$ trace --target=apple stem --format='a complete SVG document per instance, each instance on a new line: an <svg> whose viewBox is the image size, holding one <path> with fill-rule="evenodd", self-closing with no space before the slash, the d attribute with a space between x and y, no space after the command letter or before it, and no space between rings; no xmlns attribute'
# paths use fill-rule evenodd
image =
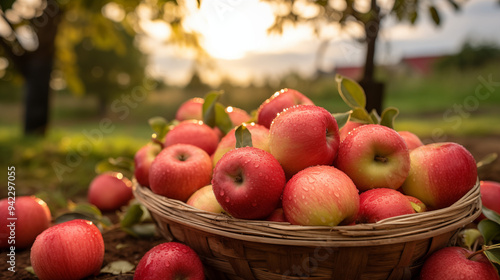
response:
<svg viewBox="0 0 500 280"><path fill-rule="evenodd" d="M485 248L482 249L477 251L476 251L468 256L467 259L470 260L475 256L479 254L482 254L485 250Z"/></svg>
<svg viewBox="0 0 500 280"><path fill-rule="evenodd" d="M151 140L154 144L158 144L161 148L162 150L164 147L164 146L163 142L162 142L155 137L153 136L151 139Z"/></svg>
<svg viewBox="0 0 500 280"><path fill-rule="evenodd" d="M389 160L385 157L376 155L375 157L375 161L381 162L384 163L388 161Z"/></svg>

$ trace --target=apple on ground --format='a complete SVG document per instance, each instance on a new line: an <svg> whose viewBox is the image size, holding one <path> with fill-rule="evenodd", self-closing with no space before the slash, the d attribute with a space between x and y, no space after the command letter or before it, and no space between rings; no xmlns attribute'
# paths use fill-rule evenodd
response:
<svg viewBox="0 0 500 280"><path fill-rule="evenodd" d="M206 152L200 148L189 144L175 144L164 148L156 157L151 165L150 172L150 188L154 193L185 202L194 192L210 183L212 172L212 164L210 156Z"/></svg>
<svg viewBox="0 0 500 280"><path fill-rule="evenodd" d="M422 268L420 275L420 280L453 280L457 279L466 280L486 279L491 280L499 280L500 278L498 273L494 267L483 253L472 255L474 253L462 247L447 247L439 250L426 259Z"/></svg>
<svg viewBox="0 0 500 280"><path fill-rule="evenodd" d="M144 146L139 149L134 156L134 176L139 184L146 187L149 187L149 171L151 164L156 156L160 152L162 148L159 144L150 142Z"/></svg>
<svg viewBox="0 0 500 280"><path fill-rule="evenodd" d="M190 205L201 210L202 210L214 213L223 213L223 209L220 205L215 196L212 185L207 185L194 192L187 201L186 204Z"/></svg>
<svg viewBox="0 0 500 280"><path fill-rule="evenodd" d="M190 120L192 121L184 121L180 123L170 130L167 134L165 138L165 147L167 147L176 144L190 144L198 147L202 149L210 155L215 151L219 142L219 137L216 132L212 128L200 121Z"/></svg>
<svg viewBox="0 0 500 280"><path fill-rule="evenodd" d="M417 135L411 132L407 131L398 131L398 132L404 140L409 150L412 150L416 148L424 145L420 139Z"/></svg>
<svg viewBox="0 0 500 280"><path fill-rule="evenodd" d="M39 279L44 280L64 280L81 279L93 275L99 274L103 261L105 249L103 238L98 228L92 222L78 219L66 222L52 226L40 234L36 239L31 249L30 258L33 269Z"/></svg>
<svg viewBox="0 0 500 280"><path fill-rule="evenodd" d="M269 152L269 129L261 125L256 124L252 123L253 124L247 124L246 127L251 134L252 146L263 150ZM234 128L226 134L220 141L215 152L214 152L212 156L213 163L214 167L216 164L225 153L235 148L236 145L235 128Z"/></svg>
<svg viewBox="0 0 500 280"><path fill-rule="evenodd" d="M283 192L282 204L284 213L287 219L291 224L316 226L315 225L335 226L341 224L347 225L354 221L358 212L359 206L359 198L358 190L351 179L343 172L332 166L319 165L307 168L294 175L287 183Z"/></svg>
<svg viewBox="0 0 500 280"><path fill-rule="evenodd" d="M51 222L51 216L50 211L46 203L42 200L33 196L21 196L13 198L5 198L0 201L0 248L9 248L12 246L18 249L27 248L32 245L38 234L39 234L49 227ZM16 218L16 220L9 220L9 218Z"/></svg>
<svg viewBox="0 0 500 280"><path fill-rule="evenodd" d="M405 195L396 190L387 188L378 188L374 189L368 190L360 194L360 202L359 211L356 220L357 223L375 223L386 218L415 213L410 201Z"/></svg>
<svg viewBox="0 0 500 280"><path fill-rule="evenodd" d="M227 213L236 218L245 219L263 219L270 215L279 204L286 181L284 172L278 161L269 153L263 150L253 147L244 147L232 150L228 152L219 160L214 169L212 182L213 190L218 202Z"/></svg>
<svg viewBox="0 0 500 280"><path fill-rule="evenodd" d="M225 110L231 120L233 124L233 126L238 126L242 124L243 123L250 121L252 117L244 110L236 107L231 106L227 106Z"/></svg>
<svg viewBox="0 0 500 280"><path fill-rule="evenodd" d="M313 105L298 105L285 110L275 118L270 128L269 135L269 148L272 155L279 161L283 168L287 177L290 178L298 172L310 166L319 165L331 165L336 157L340 142L337 123L334 117L325 109L321 107Z"/></svg>
<svg viewBox="0 0 500 280"><path fill-rule="evenodd" d="M415 197L407 195L404 196L411 202L414 210L418 213L425 212L427 211L427 207L422 201Z"/></svg>
<svg viewBox="0 0 500 280"><path fill-rule="evenodd" d="M408 177L402 186L402 190L404 194L416 197L420 200L431 210L447 207L451 205L462 197L473 188L477 181L477 169L475 160L468 150L459 144L451 142L429 144L416 148L410 152L410 157L411 165Z"/></svg>
<svg viewBox="0 0 500 280"><path fill-rule="evenodd" d="M133 198L132 186L132 182L121 173L113 172L99 174L92 180L89 186L87 196L88 201L104 212L113 211L118 209L123 206L127 205Z"/></svg>
<svg viewBox="0 0 500 280"><path fill-rule="evenodd" d="M204 103L204 99L202 98L196 97L188 100L181 104L178 108L176 112L175 119L179 121L192 120L203 120L203 110L202 108Z"/></svg>
<svg viewBox="0 0 500 280"><path fill-rule="evenodd" d="M480 188L482 204L485 207L496 212L500 216L500 183L495 181L482 180L480 183ZM475 221L479 221L486 218L482 213Z"/></svg>
<svg viewBox="0 0 500 280"><path fill-rule="evenodd" d="M312 101L304 95L298 91L293 89L284 88L279 91L275 92L272 96L262 103L258 109L257 114L257 122L265 127L270 128L271 124L275 117L285 109L297 105L315 105Z"/></svg>
<svg viewBox="0 0 500 280"><path fill-rule="evenodd" d="M398 189L404 182L408 174L410 167L410 159L408 149L402 137L394 130L385 126L374 124L368 124L359 127L350 132L340 145L337 159L335 165L352 179L359 190L364 191L376 188L385 188Z"/></svg>
<svg viewBox="0 0 500 280"><path fill-rule="evenodd" d="M266 219L267 221L282 222L288 222L284 213L283 208L276 208Z"/></svg>
<svg viewBox="0 0 500 280"><path fill-rule="evenodd" d="M340 141L342 142L348 134L350 132L356 128L365 124L363 123L349 120L343 127L339 129L339 133Z"/></svg>
<svg viewBox="0 0 500 280"><path fill-rule="evenodd" d="M201 280L205 279L203 265L198 255L193 249L186 245L175 242L169 242L157 245L148 251L141 259L135 270L134 280L153 280L174 279L197 280Z"/></svg>

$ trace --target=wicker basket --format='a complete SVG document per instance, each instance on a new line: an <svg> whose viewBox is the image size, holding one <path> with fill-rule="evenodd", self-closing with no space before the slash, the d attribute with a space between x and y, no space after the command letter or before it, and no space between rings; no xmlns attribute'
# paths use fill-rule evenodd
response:
<svg viewBox="0 0 500 280"><path fill-rule="evenodd" d="M137 199L149 209L161 233L168 241L175 240L191 246L200 256L205 266L208 279L381 279L412 279L417 275L426 257L435 251L449 244L455 238L458 231L479 216L481 207L479 182L462 198L450 207L438 210L389 218L374 224L329 227L323 226L296 226L285 223L236 219L222 214L214 214L194 208L182 202L154 194L150 189L143 187L134 182L134 193Z"/></svg>

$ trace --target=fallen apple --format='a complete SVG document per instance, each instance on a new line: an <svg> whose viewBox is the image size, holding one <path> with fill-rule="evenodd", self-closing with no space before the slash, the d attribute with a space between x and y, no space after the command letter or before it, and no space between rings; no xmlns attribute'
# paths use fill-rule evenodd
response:
<svg viewBox="0 0 500 280"><path fill-rule="evenodd" d="M133 200L132 182L121 173L113 172L108 173L104 173L97 176L92 180L89 186L87 197L89 202L104 212L116 210L123 206L127 205L132 198Z"/></svg>

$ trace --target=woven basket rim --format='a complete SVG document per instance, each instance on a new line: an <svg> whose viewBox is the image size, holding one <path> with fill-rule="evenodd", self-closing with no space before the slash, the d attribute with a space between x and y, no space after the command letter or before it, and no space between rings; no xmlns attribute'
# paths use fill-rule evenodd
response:
<svg viewBox="0 0 500 280"><path fill-rule="evenodd" d="M373 223L331 227L325 226L306 226L292 225L288 223L257 220L246 220L234 218L224 214L217 214L198 209L178 200L168 198L154 193L148 188L141 186L133 178L133 189L134 195L148 210L153 212L164 221L172 221L178 224L212 234L240 240L279 245L344 247L357 246L374 246L401 243L425 239L458 229L465 226L473 221L480 215L481 205L479 179L471 190L455 203L448 207L427 212L403 215L389 218Z"/></svg>

